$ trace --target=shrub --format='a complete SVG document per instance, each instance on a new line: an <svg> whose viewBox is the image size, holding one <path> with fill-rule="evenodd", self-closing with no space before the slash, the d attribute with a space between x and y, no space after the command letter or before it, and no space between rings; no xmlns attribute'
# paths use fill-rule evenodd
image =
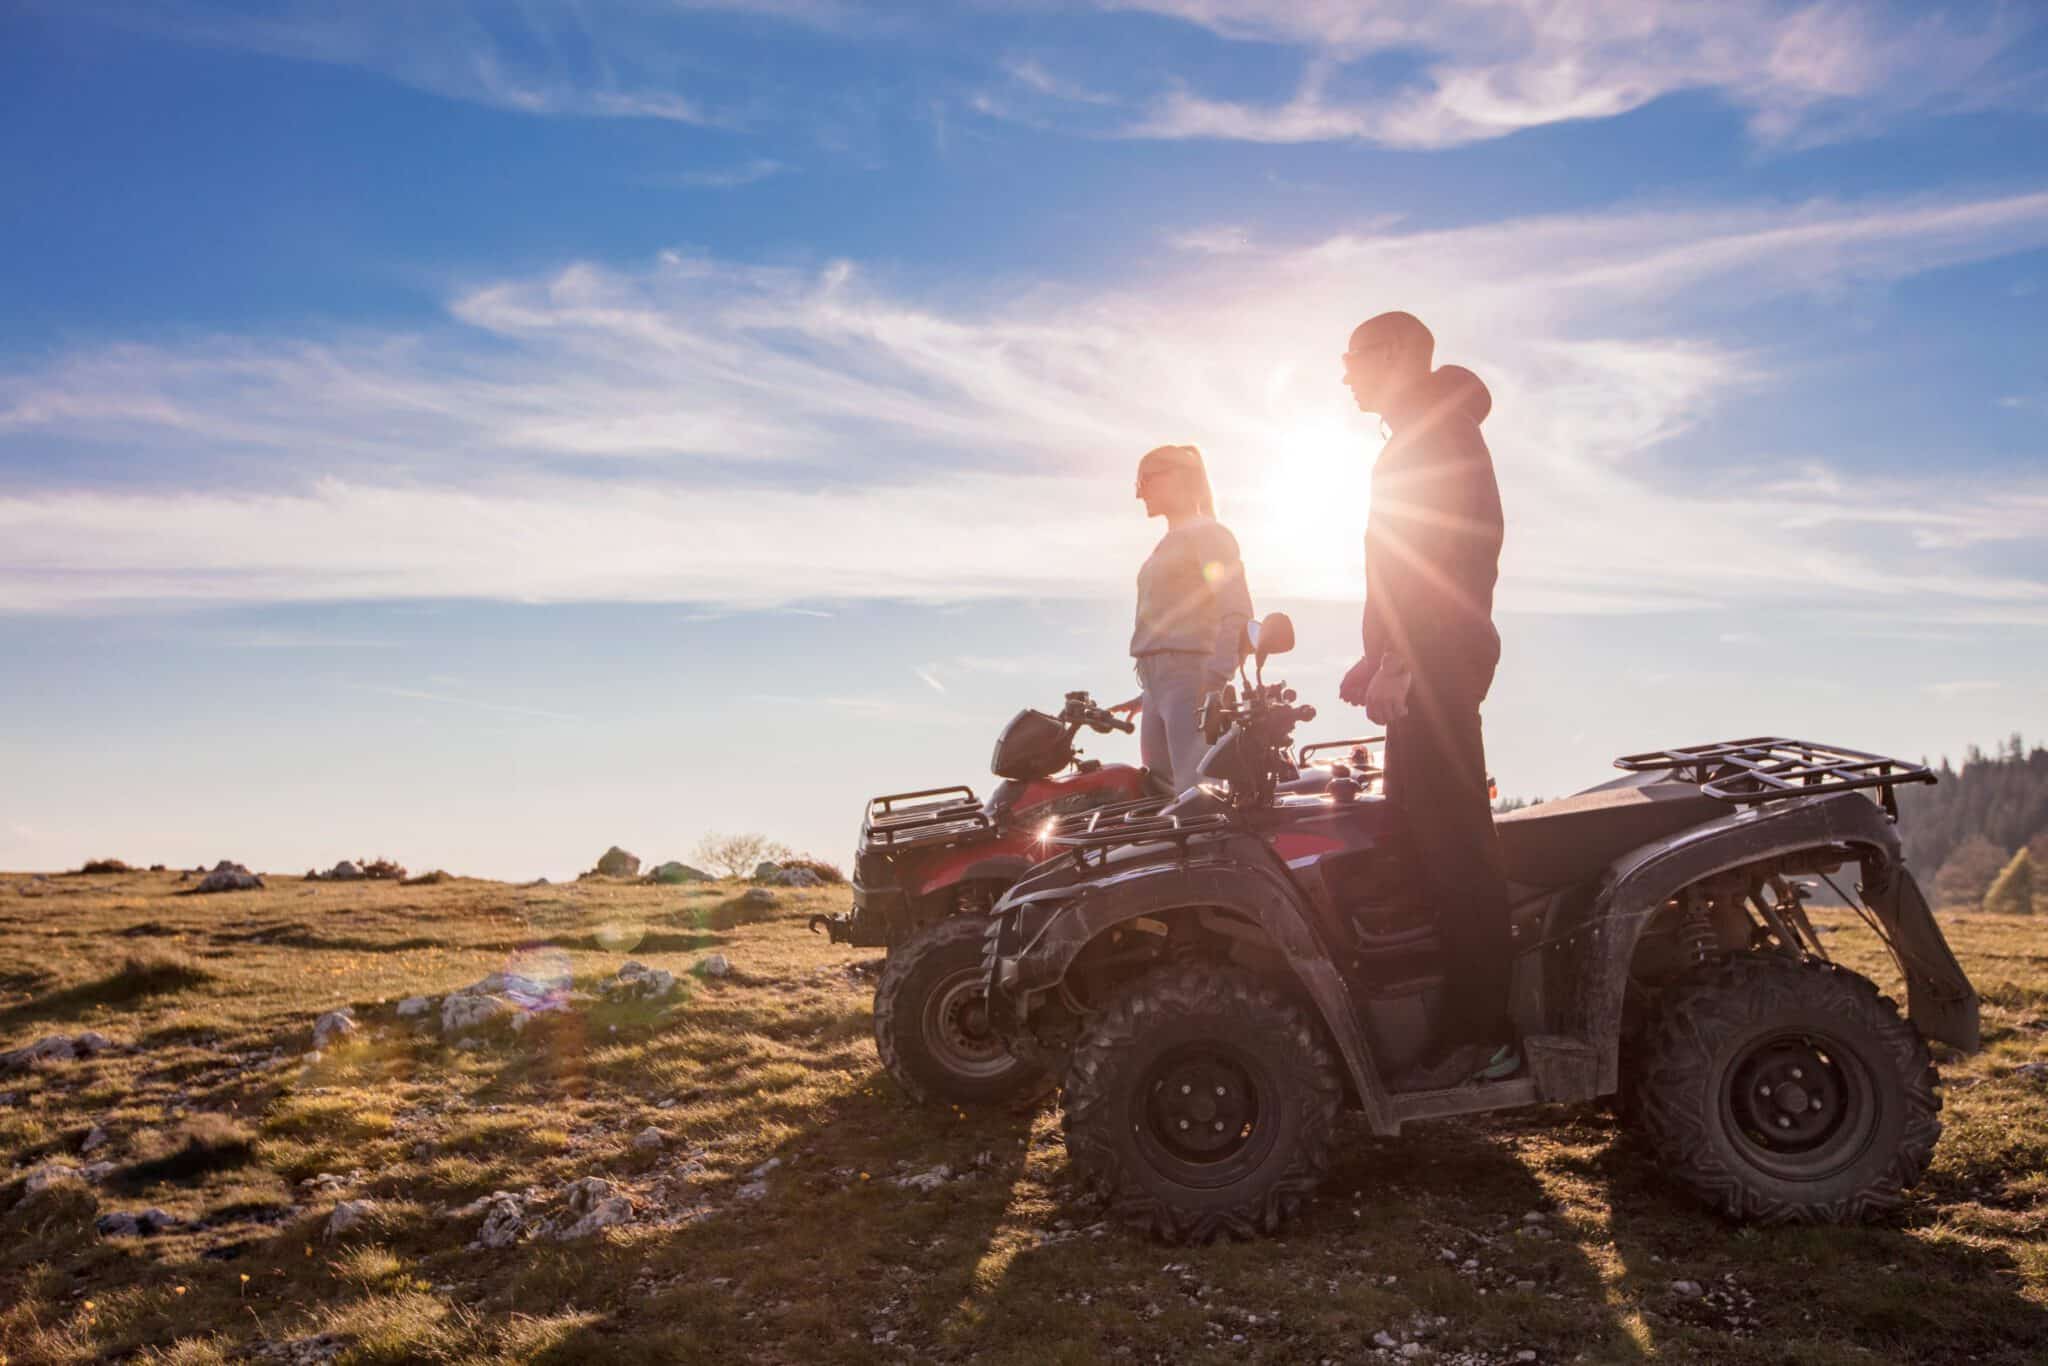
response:
<svg viewBox="0 0 2048 1366"><path fill-rule="evenodd" d="M840 884L845 882L845 875L838 866L808 854L780 860L781 867L786 871L793 870L809 871L826 884Z"/></svg>
<svg viewBox="0 0 2048 1366"><path fill-rule="evenodd" d="M79 870L82 875L121 873L133 871L133 869L123 861L116 858L87 860Z"/></svg>
<svg viewBox="0 0 2048 1366"><path fill-rule="evenodd" d="M2029 848L2022 847L2007 862L1985 894L1982 905L1985 911L2006 914L2031 914L2035 909L2036 886L2035 870Z"/></svg>
<svg viewBox="0 0 2048 1366"><path fill-rule="evenodd" d="M788 847L759 834L747 833L730 835L711 833L701 839L692 854L693 861L724 877L743 878L750 876L756 866L763 861L779 861L793 856Z"/></svg>

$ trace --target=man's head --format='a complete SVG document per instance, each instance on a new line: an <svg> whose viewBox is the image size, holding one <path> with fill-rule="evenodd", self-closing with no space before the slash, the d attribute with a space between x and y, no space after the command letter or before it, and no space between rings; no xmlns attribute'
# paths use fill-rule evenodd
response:
<svg viewBox="0 0 2048 1366"><path fill-rule="evenodd" d="M1417 389L1431 375L1435 340L1427 327L1411 313L1396 311L1379 314L1359 325L1352 334L1344 359L1344 382L1351 391L1360 410L1386 416L1390 408L1397 407L1403 396Z"/></svg>

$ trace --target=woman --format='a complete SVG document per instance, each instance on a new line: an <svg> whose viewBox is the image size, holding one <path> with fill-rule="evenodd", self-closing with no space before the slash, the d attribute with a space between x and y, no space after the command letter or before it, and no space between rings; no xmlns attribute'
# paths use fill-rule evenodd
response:
<svg viewBox="0 0 2048 1366"><path fill-rule="evenodd" d="M1179 791L1193 784L1206 747L1195 719L1202 697L1226 683L1239 665L1241 631L1253 613L1235 537L1215 519L1212 493L1200 452L1194 446L1168 445L1149 451L1139 462L1135 491L1149 517L1164 517L1168 529L1139 572L1135 630L1130 645L1142 694L1112 710L1128 716L1142 712L1141 749L1143 763Z"/></svg>

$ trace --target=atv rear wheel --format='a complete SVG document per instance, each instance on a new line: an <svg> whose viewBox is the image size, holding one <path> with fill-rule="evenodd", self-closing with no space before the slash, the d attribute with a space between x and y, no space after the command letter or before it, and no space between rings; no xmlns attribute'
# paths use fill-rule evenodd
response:
<svg viewBox="0 0 2048 1366"><path fill-rule="evenodd" d="M1650 1030L1635 1091L1642 1126L1663 1165L1710 1204L1731 1218L1769 1223L1861 1221L1898 1206L1926 1170L1940 1132L1936 1073L1924 1040L1867 978L1829 963L1764 955L1735 955L1704 965L1666 991Z"/></svg>
<svg viewBox="0 0 2048 1366"><path fill-rule="evenodd" d="M983 959L985 918L959 915L924 927L890 954L878 984L874 1007L874 1027L878 1053L890 1074L914 1099L926 1103L997 1104L1037 1098L1051 1091L1054 1081L1042 1068L1012 1055L987 1021Z"/></svg>
<svg viewBox="0 0 2048 1366"><path fill-rule="evenodd" d="M1073 1052L1065 1084L1064 1122L1070 1158L1085 1182L1107 1198L1113 1216L1173 1242L1208 1242L1222 1232L1238 1237L1275 1232L1302 1206L1326 1171L1343 1080L1316 1025L1303 1010L1240 969L1192 963L1162 968L1125 986L1095 1019Z"/></svg>

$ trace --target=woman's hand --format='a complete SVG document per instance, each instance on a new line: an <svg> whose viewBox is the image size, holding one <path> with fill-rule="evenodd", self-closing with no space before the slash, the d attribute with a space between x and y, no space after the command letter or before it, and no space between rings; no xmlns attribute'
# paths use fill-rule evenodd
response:
<svg viewBox="0 0 2048 1366"><path fill-rule="evenodd" d="M1111 706L1106 709L1109 713L1129 719L1137 717L1141 710L1143 698L1142 694L1126 702Z"/></svg>

